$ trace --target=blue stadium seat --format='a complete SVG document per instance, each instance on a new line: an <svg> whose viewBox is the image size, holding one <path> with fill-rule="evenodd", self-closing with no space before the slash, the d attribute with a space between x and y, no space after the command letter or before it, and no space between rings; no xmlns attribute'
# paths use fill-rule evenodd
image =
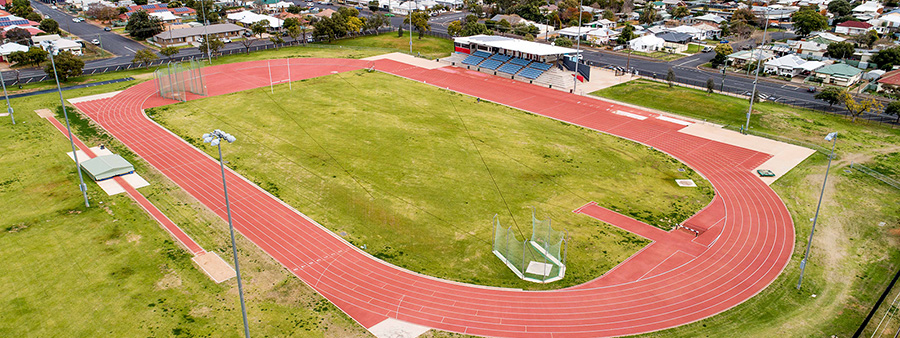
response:
<svg viewBox="0 0 900 338"><path fill-rule="evenodd" d="M552 66L552 65L544 63L536 62L533 63L528 66L531 68L533 68L538 69L544 71L548 70L553 67Z"/></svg>
<svg viewBox="0 0 900 338"><path fill-rule="evenodd" d="M508 62L510 62L510 63L522 66L527 66L530 62L530 60L528 60L520 58L514 58Z"/></svg>
<svg viewBox="0 0 900 338"><path fill-rule="evenodd" d="M506 55L496 54L495 54L490 57L490 58L501 62L505 62L511 59L512 57Z"/></svg>
<svg viewBox="0 0 900 338"><path fill-rule="evenodd" d="M491 54L483 51L475 51L475 52L471 54L477 56L484 58L488 58L492 55Z"/></svg>
<svg viewBox="0 0 900 338"><path fill-rule="evenodd" d="M495 70L503 64L503 62L496 60L488 59L483 62L480 66L480 67L489 69L494 70Z"/></svg>
<svg viewBox="0 0 900 338"><path fill-rule="evenodd" d="M509 63L502 65L497 71L509 74L514 74L518 72L518 71L524 67L520 65Z"/></svg>
<svg viewBox="0 0 900 338"><path fill-rule="evenodd" d="M518 73L518 77L519 76L530 79L535 79L541 75L544 71L542 70L537 69L533 68L523 68L521 72Z"/></svg>
<svg viewBox="0 0 900 338"><path fill-rule="evenodd" d="M483 58L478 56L472 55L471 55L462 61L463 64L472 65L477 65L486 59Z"/></svg>

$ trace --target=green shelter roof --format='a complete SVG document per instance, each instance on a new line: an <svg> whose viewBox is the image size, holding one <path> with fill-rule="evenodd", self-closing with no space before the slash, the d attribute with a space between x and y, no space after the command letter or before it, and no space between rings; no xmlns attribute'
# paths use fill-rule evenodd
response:
<svg viewBox="0 0 900 338"><path fill-rule="evenodd" d="M134 171L133 166L126 160L118 155L112 154L110 155L99 156L80 163L81 167L96 181L98 181L129 173Z"/></svg>

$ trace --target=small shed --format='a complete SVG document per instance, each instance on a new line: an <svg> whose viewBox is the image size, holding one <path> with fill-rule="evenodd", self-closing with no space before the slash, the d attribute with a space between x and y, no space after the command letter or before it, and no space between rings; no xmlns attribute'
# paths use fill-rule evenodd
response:
<svg viewBox="0 0 900 338"><path fill-rule="evenodd" d="M81 163L82 169L86 171L90 177L96 181L100 181L121 175L128 174L134 172L133 166L126 160L120 156L115 154L94 157Z"/></svg>

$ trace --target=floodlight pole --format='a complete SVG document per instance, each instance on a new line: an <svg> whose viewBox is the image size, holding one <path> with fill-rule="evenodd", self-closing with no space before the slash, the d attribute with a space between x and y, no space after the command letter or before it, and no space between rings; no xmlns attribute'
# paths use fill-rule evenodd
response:
<svg viewBox="0 0 900 338"><path fill-rule="evenodd" d="M408 11L409 11L408 15L409 23L409 32L410 36L409 45L409 52L411 56L412 54L412 16L411 18L412 12L411 5L412 1L408 1Z"/></svg>
<svg viewBox="0 0 900 338"><path fill-rule="evenodd" d="M576 93L577 88L578 76L578 65L580 58L580 44L582 23L583 7L583 0L580 0L579 5L579 19L578 24L579 26L578 31L578 35L576 39L577 42L576 47L576 57L574 71L575 69L575 75L573 81L573 88L572 92Z"/></svg>
<svg viewBox="0 0 900 338"><path fill-rule="evenodd" d="M2 72L0 72L0 84L2 84L2 86L4 94L8 109L7 110L11 118L12 124L15 125L15 121L13 113L13 109L11 106L8 95L4 80L2 74Z"/></svg>
<svg viewBox="0 0 900 338"><path fill-rule="evenodd" d="M758 47L759 50L758 55L758 60L752 89L751 94L749 107L746 116L746 122L744 127L742 130L743 134L747 134L749 128L749 124L753 105L756 97L756 90L758 82L759 71L761 66L762 58L762 48ZM761 45L766 43L766 35L769 21L767 16L768 12L768 8L766 8L764 15L765 25L764 32ZM724 77L723 79L723 88L724 86Z"/></svg>
<svg viewBox="0 0 900 338"><path fill-rule="evenodd" d="M82 173L77 155L77 150L75 146L64 100L58 78L57 72L53 55L54 49L51 43L49 54L54 73L54 77L56 82L61 105L63 111L73 156L76 166L76 171L77 171L80 183L79 188L82 192L86 208L90 206L86 192L86 185L84 182Z"/></svg>
<svg viewBox="0 0 900 338"><path fill-rule="evenodd" d="M814 233L824 193L832 159L833 159L837 136L837 132L832 132L826 136L826 140L831 139L833 143L832 149L829 158L828 164L819 199L811 230L804 257L800 264L800 274L797 286L797 289L800 290L802 283L804 273L807 262Z"/></svg>
<svg viewBox="0 0 900 338"><path fill-rule="evenodd" d="M233 223L231 214L225 173L224 168L224 163L221 148L221 142L226 141L231 142L235 141L233 137L229 135L223 135L224 133L218 130L217 130L207 135L217 140L216 145L218 149L220 166L222 177L228 223L229 227L233 253L234 263L241 307L245 337L250 338L247 315L245 303L242 287L242 282L238 259Z"/></svg>
<svg viewBox="0 0 900 338"><path fill-rule="evenodd" d="M204 41L206 44L206 50L208 55L208 59L210 64L212 63L211 56L211 51L209 38L208 33L208 22L206 18L205 11L204 0L200 0L201 4L201 9L203 17L204 31Z"/></svg>

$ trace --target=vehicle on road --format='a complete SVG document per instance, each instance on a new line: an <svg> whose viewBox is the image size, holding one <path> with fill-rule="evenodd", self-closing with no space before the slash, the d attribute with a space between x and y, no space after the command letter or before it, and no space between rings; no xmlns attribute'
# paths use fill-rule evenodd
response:
<svg viewBox="0 0 900 338"><path fill-rule="evenodd" d="M391 13L386 13L385 16L388 17L394 17L395 15Z"/></svg>
<svg viewBox="0 0 900 338"><path fill-rule="evenodd" d="M817 87L813 86L811 86L807 88L807 92L814 93L817 91Z"/></svg>
<svg viewBox="0 0 900 338"><path fill-rule="evenodd" d="M714 49L711 47L707 46L702 49L703 54L704 53L707 53L712 51Z"/></svg>
<svg viewBox="0 0 900 338"><path fill-rule="evenodd" d="M92 41L91 39L91 43L95 45L99 45L100 43L101 42L97 39L93 39Z"/></svg>
<svg viewBox="0 0 900 338"><path fill-rule="evenodd" d="M729 41L727 40L723 40L725 39L722 40L718 43L725 44L729 43Z"/></svg>
<svg viewBox="0 0 900 338"><path fill-rule="evenodd" d="M104 31L110 31L112 30L111 27L104 27Z"/></svg>
<svg viewBox="0 0 900 338"><path fill-rule="evenodd" d="M224 43L230 43L233 41L229 38L224 38L220 40Z"/></svg>

